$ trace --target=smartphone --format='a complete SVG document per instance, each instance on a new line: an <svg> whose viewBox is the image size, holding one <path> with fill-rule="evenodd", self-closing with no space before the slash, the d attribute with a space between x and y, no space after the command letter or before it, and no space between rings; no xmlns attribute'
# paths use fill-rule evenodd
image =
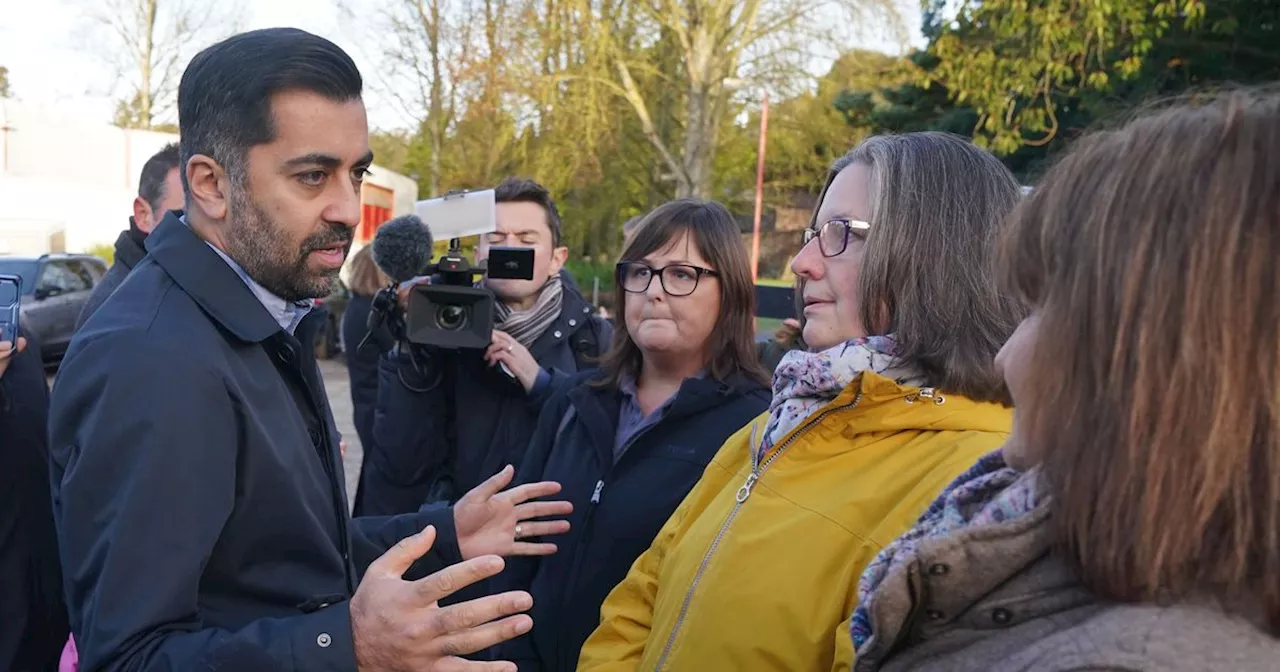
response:
<svg viewBox="0 0 1280 672"><path fill-rule="evenodd" d="M15 341L17 336L20 308L21 280L19 277L10 275L0 275L0 341Z"/></svg>

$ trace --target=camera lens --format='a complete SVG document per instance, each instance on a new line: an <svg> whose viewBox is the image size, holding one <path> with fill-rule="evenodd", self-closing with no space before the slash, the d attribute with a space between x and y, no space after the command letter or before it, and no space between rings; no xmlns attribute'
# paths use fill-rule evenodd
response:
<svg viewBox="0 0 1280 672"><path fill-rule="evenodd" d="M463 329L467 322L467 311L462 307L454 305L447 305L438 307L436 315L436 321L441 329L449 331L457 331Z"/></svg>

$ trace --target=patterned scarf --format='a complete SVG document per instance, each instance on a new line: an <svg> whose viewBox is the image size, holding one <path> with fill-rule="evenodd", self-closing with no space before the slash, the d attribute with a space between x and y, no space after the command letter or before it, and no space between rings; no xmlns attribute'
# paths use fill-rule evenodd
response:
<svg viewBox="0 0 1280 672"><path fill-rule="evenodd" d="M925 381L918 371L897 361L896 346L892 336L872 336L847 341L817 354L800 350L789 351L782 359L774 373L773 392L769 419L761 442L757 449L760 457L792 430L823 406L834 399L863 372L870 371L892 379L904 386L917 387Z"/></svg>
<svg viewBox="0 0 1280 672"><path fill-rule="evenodd" d="M981 457L977 463L947 486L913 527L881 551L863 572L858 585L859 603L852 617L851 630L855 651L863 646L873 635L869 614L872 597L882 581L901 565L910 562L922 541L955 533L968 527L994 525L1017 518L1032 511L1037 503L1036 478L1020 478L1021 474L1006 465L1000 449Z"/></svg>
<svg viewBox="0 0 1280 672"><path fill-rule="evenodd" d="M561 277L557 275L552 277L544 284L534 307L526 311L514 311L502 301L495 302L496 323L495 328L505 332L527 348L531 348L533 344L560 315L563 302L563 289Z"/></svg>

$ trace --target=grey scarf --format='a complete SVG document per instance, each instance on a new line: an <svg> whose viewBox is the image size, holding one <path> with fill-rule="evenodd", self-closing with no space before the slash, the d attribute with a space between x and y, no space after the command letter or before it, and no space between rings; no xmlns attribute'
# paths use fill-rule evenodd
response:
<svg viewBox="0 0 1280 672"><path fill-rule="evenodd" d="M500 301L495 304L496 328L507 333L528 349L542 334L560 315L563 302L563 288L561 278L557 275L552 277L545 283L533 308L526 311L515 311Z"/></svg>

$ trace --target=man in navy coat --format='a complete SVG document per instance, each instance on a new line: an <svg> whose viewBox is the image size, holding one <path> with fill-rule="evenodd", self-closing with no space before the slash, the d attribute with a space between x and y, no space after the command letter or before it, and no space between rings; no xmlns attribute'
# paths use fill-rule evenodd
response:
<svg viewBox="0 0 1280 672"><path fill-rule="evenodd" d="M372 161L359 72L345 52L323 39L295 29L269 29L237 35L196 55L181 79L178 99L185 214L171 213L148 239L146 257L76 336L54 387L50 424L55 516L71 624L85 672L136 670L358 670L362 671L454 669L464 655L530 630L528 594L510 593L441 608L437 600L501 570L501 555L548 550L514 542L512 528L524 517L552 513L546 504L516 505L553 488L500 490L512 478L508 469L453 508L379 519L350 519L339 455L339 439L311 346L323 319L311 310L312 298L329 294L360 219L360 184ZM532 535L548 530L546 522L524 524ZM401 578L409 572L437 572L415 582Z"/></svg>

